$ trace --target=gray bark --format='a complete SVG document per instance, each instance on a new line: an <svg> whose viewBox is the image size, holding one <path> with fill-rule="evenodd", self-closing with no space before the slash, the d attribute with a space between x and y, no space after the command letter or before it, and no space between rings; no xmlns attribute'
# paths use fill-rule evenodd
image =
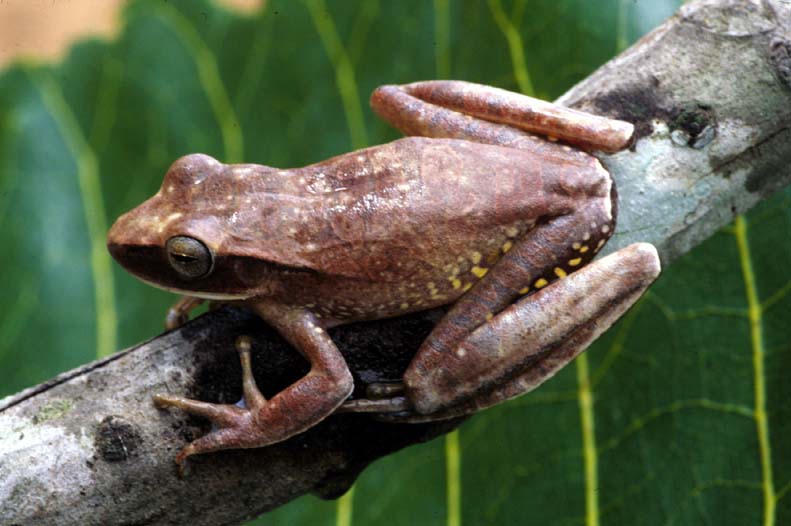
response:
<svg viewBox="0 0 791 526"><path fill-rule="evenodd" d="M449 431L459 422L419 425L380 424L363 415L337 415L295 439L265 449L222 452L195 457L187 481L177 478L173 455L188 441L208 431L205 421L154 409L150 397L155 392L180 393L207 401L234 402L240 394L240 370L232 343L238 333L252 334L255 341L253 360L257 378L270 394L302 375L308 366L276 336L248 313L224 309L202 317L180 329L0 401L0 524L229 524L243 521L310 491L330 497L342 493L369 462L392 451ZM638 137L632 149L601 158L617 180L620 196L619 226L609 251L639 240L655 243L665 263L679 256L791 179L791 3L780 1L705 0L686 4L674 17L561 97L561 103L636 123ZM355 375L356 384L398 377L438 316L435 311L398 319L344 327L332 332Z"/></svg>

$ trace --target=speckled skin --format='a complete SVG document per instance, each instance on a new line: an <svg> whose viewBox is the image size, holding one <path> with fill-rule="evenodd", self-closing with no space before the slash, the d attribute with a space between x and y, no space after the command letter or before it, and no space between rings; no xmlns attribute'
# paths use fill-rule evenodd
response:
<svg viewBox="0 0 791 526"><path fill-rule="evenodd" d="M612 234L615 226L616 196L612 180L596 158L580 150L529 134L530 129L585 147L614 151L628 144L632 125L569 110L500 90L466 83L438 81L380 88L372 95L372 106L384 118L409 135L420 135L353 152L302 168L284 170L257 165L227 165L197 153L177 160L169 170L157 195L117 220L108 236L109 251L128 271L156 286L195 297L239 302L255 310L309 359L313 367L307 376L267 402L257 391L249 371L249 355L240 346L245 374L245 410L158 394L155 402L211 418L220 429L188 445L178 456L179 463L192 454L234 447L261 447L304 431L339 408L353 388L348 368L324 329L341 323L388 317L450 303L455 305L422 346L404 378L406 397L344 405L344 410L408 410L404 419L443 418L487 406L536 386L585 347L579 342L543 370L535 353L562 347L562 339L584 342L567 322L545 330L553 343L537 348L530 338L504 346L490 336L475 336L483 326L497 326L499 335L525 334L504 312L521 296L543 289L516 304L554 301L571 306L589 286L551 283L586 265ZM641 250L638 255L616 259L608 299L603 295L572 319L589 328L622 312L644 289L658 271L655 252ZM212 269L206 276L187 280L169 262L165 244L176 235L199 239L212 253ZM642 270L636 274L620 272L628 260ZM492 367L492 347L497 348L498 367ZM584 275L602 279L602 270L592 270ZM524 373L532 376L529 382L514 381ZM535 315L529 323L541 326Z"/></svg>
<svg viewBox="0 0 791 526"><path fill-rule="evenodd" d="M167 173L159 193L117 221L110 233L110 251L132 272L152 284L187 294L212 296L216 294L245 298L265 296L290 305L304 306L323 316L325 326L355 320L383 318L449 303L458 298L466 286L480 279L470 269L489 267L501 257L504 244L521 239L529 228L571 213L587 201L596 202L603 214L610 208L610 178L594 157L547 142L540 165L530 153L460 140L413 137L339 156L304 168L281 170L258 165L225 165L205 155L194 154L177 160ZM213 272L206 279L184 280L167 264L164 243L175 234L199 238L217 254ZM592 255L602 234L600 228L590 241Z"/></svg>

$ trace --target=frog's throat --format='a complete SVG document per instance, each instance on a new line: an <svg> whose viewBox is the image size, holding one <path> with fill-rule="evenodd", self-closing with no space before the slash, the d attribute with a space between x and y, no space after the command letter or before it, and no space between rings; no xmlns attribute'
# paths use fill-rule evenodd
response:
<svg viewBox="0 0 791 526"><path fill-rule="evenodd" d="M171 292L182 295L216 301L222 301L241 300L248 299L251 295L237 294L229 294L195 291L166 286L137 277L143 282L153 287Z"/></svg>

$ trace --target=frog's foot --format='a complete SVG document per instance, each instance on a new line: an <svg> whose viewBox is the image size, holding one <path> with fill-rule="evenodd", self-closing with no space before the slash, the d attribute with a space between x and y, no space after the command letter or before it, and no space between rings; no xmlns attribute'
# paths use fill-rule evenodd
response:
<svg viewBox="0 0 791 526"><path fill-rule="evenodd" d="M188 296L184 296L168 310L165 321L166 329L171 330L175 329L186 323L189 319L190 312L202 304L204 299Z"/></svg>
<svg viewBox="0 0 791 526"><path fill-rule="evenodd" d="M346 413L350 412L361 413L396 413L400 414L405 413L413 414L413 406L409 400L403 396L395 396L390 398L376 399L360 399L348 400L336 410L336 413Z"/></svg>
<svg viewBox="0 0 791 526"><path fill-rule="evenodd" d="M182 449L176 458L180 474L184 475L186 471L186 460L189 456L223 449L253 447L279 441L271 439L259 425L256 417L266 405L267 401L258 389L252 374L250 355L251 342L249 336L241 336L237 339L236 347L240 355L243 374L243 397L239 404L215 404L174 396L157 394L153 397L155 405L160 408L175 407L195 415L209 419L218 428L204 436L192 442Z"/></svg>
<svg viewBox="0 0 791 526"><path fill-rule="evenodd" d="M371 413L400 413L409 412L411 415L413 407L410 401L404 396L405 388L403 382L378 382L367 385L366 394L367 398L348 400L336 410L336 413L352 412Z"/></svg>
<svg viewBox="0 0 791 526"><path fill-rule="evenodd" d="M366 394L369 399L379 400L396 396L401 395L405 392L405 387L403 382L399 381L400 382L378 382L369 384L366 388Z"/></svg>

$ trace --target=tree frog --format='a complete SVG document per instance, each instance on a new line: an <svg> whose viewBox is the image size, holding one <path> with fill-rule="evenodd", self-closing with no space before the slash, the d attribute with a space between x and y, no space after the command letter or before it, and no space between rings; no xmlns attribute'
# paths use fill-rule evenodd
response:
<svg viewBox="0 0 791 526"><path fill-rule="evenodd" d="M164 394L154 396L157 407L171 406L212 420L216 429L187 445L176 457L182 467L188 456L222 449L260 447L280 442L309 428L337 411L371 411L386 419L408 422L442 419L470 413L531 390L557 372L630 307L660 272L655 247L639 243L589 264L613 232L616 220L616 192L610 175L589 151L615 152L628 146L633 130L632 124L591 115L492 87L457 81L426 81L400 86L380 86L370 98L374 111L409 137L338 156L303 168L281 169L251 164L226 165L202 153L183 156L170 167L157 194L116 221L108 235L108 250L124 268L151 285L187 296L169 313L169 326L174 326L199 302L204 299L246 305L281 333L312 365L307 375L269 400L258 391L250 369L249 340L237 342L243 368L243 401L236 405L212 404ZM389 317L448 304L453 305L423 344L399 384L369 386L367 399L346 401L353 389L352 375L326 329L345 323Z"/></svg>

